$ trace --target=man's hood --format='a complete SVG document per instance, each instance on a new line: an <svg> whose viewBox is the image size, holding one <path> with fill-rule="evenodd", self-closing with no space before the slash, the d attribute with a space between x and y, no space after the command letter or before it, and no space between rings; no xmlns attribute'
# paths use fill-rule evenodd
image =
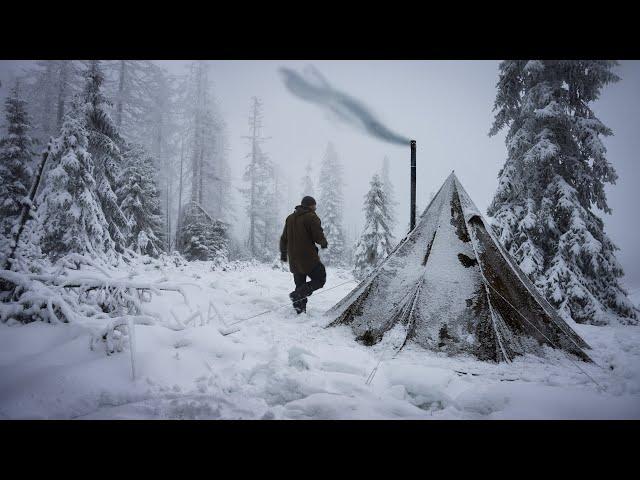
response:
<svg viewBox="0 0 640 480"><path fill-rule="evenodd" d="M301 215L307 213L312 212L312 210L305 206L299 205L295 207L294 214L299 215Z"/></svg>

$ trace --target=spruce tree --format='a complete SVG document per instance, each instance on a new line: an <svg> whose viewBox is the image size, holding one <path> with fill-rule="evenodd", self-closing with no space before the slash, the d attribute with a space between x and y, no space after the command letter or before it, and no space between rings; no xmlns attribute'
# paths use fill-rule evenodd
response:
<svg viewBox="0 0 640 480"><path fill-rule="evenodd" d="M571 318L580 323L606 324L608 314L616 314L625 322L636 323L636 312L619 281L624 272L614 256L617 248L605 233L603 222L592 208L611 213L604 189L607 183L614 184L618 177L613 166L607 159L602 139L613 132L596 117L590 106L599 96L601 89L608 84L620 80L612 71L616 61L533 61L519 60L501 62L495 108L497 112L490 136L508 127L506 141L508 157L499 174L499 186L487 213L494 218L494 228L501 242L540 290L565 318Z"/></svg>
<svg viewBox="0 0 640 480"><path fill-rule="evenodd" d="M246 210L249 221L249 232L247 240L247 247L252 258L262 261L271 261L277 252L277 218L276 218L274 185L276 173L276 166L268 157L261 146L265 139L262 136L262 103L259 98L253 97L251 103L249 119L249 135L245 137L250 143L250 151L247 155L249 162L245 169L243 180L247 182L248 186L242 190L247 202Z"/></svg>
<svg viewBox="0 0 640 480"><path fill-rule="evenodd" d="M165 230L163 234L168 240L171 236L173 217L173 198L174 180L178 173L174 161L179 152L178 141L182 136L178 134L177 115L178 106L176 100L178 90L174 77L170 75L161 67L149 60L119 60L106 62L105 69L106 74L105 89L113 104L112 116L120 135L128 142L142 146L152 156L154 169L158 172L158 188L161 193L160 202Z"/></svg>
<svg viewBox="0 0 640 480"><path fill-rule="evenodd" d="M279 255L279 240L282 229L282 220L281 209L283 204L282 197L282 186L283 179L278 165L273 161L269 159L267 174L268 176L267 183L267 187L264 198L263 214L264 232L263 250L266 256L266 261L278 261Z"/></svg>
<svg viewBox="0 0 640 480"><path fill-rule="evenodd" d="M273 183L275 166L257 144L252 155L253 161L247 165L243 179L250 184L243 192L247 199L246 213L250 219L250 229L247 244L253 258L263 261L271 261L277 250L277 242L273 239L274 228L276 222Z"/></svg>
<svg viewBox="0 0 640 480"><path fill-rule="evenodd" d="M311 176L312 168L311 162L309 161L305 169L305 174L302 179L302 191L300 197L301 199L305 196L314 196L314 188L313 181Z"/></svg>
<svg viewBox="0 0 640 480"><path fill-rule="evenodd" d="M61 135L55 142L57 151L51 160L50 168L44 180L44 185L37 197L37 227L42 251L54 260L68 253L88 254L102 258L112 258L115 253L115 245L109 233L109 225L103 213L97 193L97 186L93 176L94 170L93 159L88 150L89 142L88 138L89 134L85 126L86 119L80 106L75 106L73 110L66 115L63 125Z"/></svg>
<svg viewBox="0 0 640 480"><path fill-rule="evenodd" d="M132 144L127 144L123 150L124 167L118 180L119 186L116 192L118 197L120 207L129 222L130 234L128 247L138 253L156 257L162 252L166 250L166 242L164 224L160 203L160 195L157 185L157 177L153 160L140 145Z"/></svg>
<svg viewBox="0 0 640 480"><path fill-rule="evenodd" d="M22 208L22 202L28 195L32 180L31 164L34 152L33 147L34 143L29 134L31 127L26 107L26 103L20 96L18 83L5 100L6 134L0 141L0 233L10 238L14 226Z"/></svg>
<svg viewBox="0 0 640 480"><path fill-rule="evenodd" d="M365 214L365 225L355 248L354 259L354 275L356 279L362 280L390 253L393 247L393 236L390 229L391 216L390 216L388 199L384 190L384 186L379 175L375 174L370 183L370 190L365 196L364 208Z"/></svg>
<svg viewBox="0 0 640 480"><path fill-rule="evenodd" d="M322 222L324 233L328 243L328 248L321 253L323 259L327 265L340 266L345 265L345 236L343 224L343 169L333 144L329 142L320 169L319 185L318 214Z"/></svg>
<svg viewBox="0 0 640 480"><path fill-rule="evenodd" d="M104 76L98 60L92 60L85 74L85 85L81 97L81 108L85 118L85 125L88 136L88 152L92 157L95 168L94 176L97 186L97 192L103 213L108 222L110 235L113 240L118 251L123 251L129 242L129 227L127 219L120 208L115 192L116 186L116 180L119 176L122 168L122 158L119 146L123 141L109 113L111 104L103 93Z"/></svg>

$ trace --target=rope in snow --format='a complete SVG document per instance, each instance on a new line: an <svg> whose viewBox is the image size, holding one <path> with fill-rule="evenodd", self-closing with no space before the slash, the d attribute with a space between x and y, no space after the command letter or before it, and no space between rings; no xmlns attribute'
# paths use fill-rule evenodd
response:
<svg viewBox="0 0 640 480"><path fill-rule="evenodd" d="M246 321L268 313L276 311L280 309L291 305L291 303L286 303L279 306L262 312L246 318L239 320L228 325L230 327ZM329 288L324 289L320 292L316 293L316 296L339 287L348 283L357 282L354 280L350 280L345 282L344 282ZM301 300L309 297L309 295L299 299Z"/></svg>
<svg viewBox="0 0 640 480"><path fill-rule="evenodd" d="M409 335L413 321L415 321L414 311L415 311L416 302L422 288L423 282L421 281L413 294L413 298L411 300L411 305L405 317L408 319L404 341L395 351L389 359L394 360L406 344L408 335ZM390 343L381 356L378 362L367 378L365 382L366 385L370 385L372 382L378 370L386 355L394 344ZM402 298L404 299L409 293L410 295L411 291Z"/></svg>
<svg viewBox="0 0 640 480"><path fill-rule="evenodd" d="M371 385L372 382L378 370L379 366L380 366L384 359L385 354L388 352L389 348L387 348L387 351L385 351L376 365L367 378L365 382L365 385ZM404 346L404 342L394 353L389 359L390 360L391 360L395 359ZM391 343L390 346L392 345Z"/></svg>

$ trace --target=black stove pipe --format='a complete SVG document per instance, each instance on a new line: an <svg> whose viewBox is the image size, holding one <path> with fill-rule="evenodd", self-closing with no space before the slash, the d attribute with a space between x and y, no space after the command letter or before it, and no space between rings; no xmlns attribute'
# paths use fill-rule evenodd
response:
<svg viewBox="0 0 640 480"><path fill-rule="evenodd" d="M411 155L411 187L410 210L410 232L415 228L416 220L416 143L415 139L410 141Z"/></svg>

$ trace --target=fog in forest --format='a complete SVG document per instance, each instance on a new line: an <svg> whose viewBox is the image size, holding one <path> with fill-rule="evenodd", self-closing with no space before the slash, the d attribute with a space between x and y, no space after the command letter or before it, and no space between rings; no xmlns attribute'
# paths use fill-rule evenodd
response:
<svg viewBox="0 0 640 480"><path fill-rule="evenodd" d="M388 156L390 178L394 188L397 212L396 240L406 233L409 217L409 146L385 141L356 126L343 115L293 95L283 81L282 70L301 73L311 65L338 91L356 100L392 131L417 141L418 212L422 211L449 173L453 169L480 209L485 213L497 186L497 175L506 158L505 131L490 137L499 61L270 61L207 61L207 78L216 112L216 125L221 125L222 146L229 171L228 205L232 210L227 218L238 241L244 242L250 229L243 190L248 184L243 178L251 153L249 116L254 96L262 103L261 151L278 167L281 191L280 203L274 209L280 217L279 225L305 193L302 179L309 163L318 201L318 175L328 142L332 143L344 170L344 224L347 244L354 244L364 223L362 204L372 175L380 172L384 156ZM607 233L620 248L617 256L626 273L623 283L632 290L640 287L640 256L637 245L636 205L640 204L640 175L635 154L640 148L640 61L622 61L615 71L623 80L606 87L593 108L600 119L613 130L614 136L603 139L619 177L617 184L606 187L612 215L602 215ZM180 159L181 118L177 115L169 129L174 128L167 160L171 165L173 215L177 216L176 169ZM4 98L16 79L35 66L33 61L0 61L0 95ZM189 87L182 83L192 70L194 61L153 61L174 78L176 96ZM107 82L115 82L114 73L106 69ZM274 213L260 210L258 216Z"/></svg>

